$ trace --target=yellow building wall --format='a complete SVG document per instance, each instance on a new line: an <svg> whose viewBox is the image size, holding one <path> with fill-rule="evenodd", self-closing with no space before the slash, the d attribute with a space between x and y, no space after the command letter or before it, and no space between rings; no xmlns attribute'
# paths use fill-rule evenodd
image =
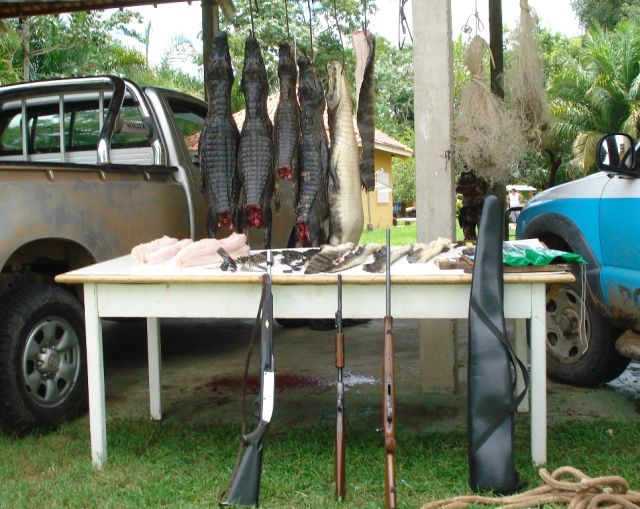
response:
<svg viewBox="0 0 640 509"><path fill-rule="evenodd" d="M391 191L387 192L377 189L369 193L362 191L362 200L364 216L364 228L389 228L393 226L393 197ZM377 176L380 170L384 171L388 178L389 187L393 188L393 182L391 158L391 154L377 150L374 152L374 167Z"/></svg>

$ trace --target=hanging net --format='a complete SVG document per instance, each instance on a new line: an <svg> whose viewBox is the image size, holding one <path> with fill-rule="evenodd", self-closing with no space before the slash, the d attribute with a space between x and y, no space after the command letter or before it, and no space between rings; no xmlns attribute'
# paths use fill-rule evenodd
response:
<svg viewBox="0 0 640 509"><path fill-rule="evenodd" d="M471 81L462 89L459 105L454 123L456 156L458 163L475 172L477 176L493 183L506 181L510 166L516 163L521 156L524 144L518 120L513 114L508 111L503 101L491 92L485 78L484 57L489 49L487 42L477 34L469 43L465 57L465 62L471 73Z"/></svg>
<svg viewBox="0 0 640 509"><path fill-rule="evenodd" d="M522 125L522 131L528 145L533 149L540 150L544 144L546 131L549 127L549 120L544 83L544 68L535 30L537 20L527 0L520 0L520 19L519 24L514 32L514 56L512 64L507 72L505 77L510 105L512 109L518 116Z"/></svg>

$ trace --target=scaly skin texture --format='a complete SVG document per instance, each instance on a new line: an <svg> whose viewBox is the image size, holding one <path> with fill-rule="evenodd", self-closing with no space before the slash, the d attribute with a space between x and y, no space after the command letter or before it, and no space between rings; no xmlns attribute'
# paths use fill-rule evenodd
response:
<svg viewBox="0 0 640 509"><path fill-rule="evenodd" d="M328 217L327 178L329 169L328 156L328 142L323 123L323 116L326 104L323 88L318 76L315 64L305 57L298 58L299 78L298 94L301 112L300 171L300 179L296 226L296 247L322 245L326 240L323 225Z"/></svg>
<svg viewBox="0 0 640 509"><path fill-rule="evenodd" d="M368 32L358 32L353 35L354 45L359 44L367 45L367 49L362 52L356 52L356 58L366 53L366 61L357 60L356 68L364 66L362 82L359 90L357 114L357 123L362 143L362 153L359 161L360 177L363 188L368 192L373 191L375 187L374 153L375 131L375 90L374 73L375 51L375 38L373 34Z"/></svg>
<svg viewBox="0 0 640 509"><path fill-rule="evenodd" d="M280 87L279 100L274 119L274 136L276 155L276 168L277 176L282 180L289 180L297 183L298 178L297 170L298 147L300 136L300 109L296 98L297 76L296 64L290 44L285 41L279 44L279 55L278 74Z"/></svg>
<svg viewBox="0 0 640 509"><path fill-rule="evenodd" d="M327 99L330 137L331 141L330 162L331 174L337 175L337 181L330 184L328 189L330 217L330 245L337 245L349 242L357 244L360 238L364 222L362 206L360 174L358 165L359 151L352 119L353 115L353 107L350 93L341 63L335 62L328 62L327 67L329 79Z"/></svg>
<svg viewBox="0 0 640 509"><path fill-rule="evenodd" d="M239 138L239 132L231 112L231 90L234 79L226 32L219 32L214 36L212 57L206 62L205 82L208 104L208 112L201 132L199 144L200 164L206 201L208 206L207 227L209 236L214 238L219 227L225 225L232 229L232 222L239 184L236 166Z"/></svg>
<svg viewBox="0 0 640 509"><path fill-rule="evenodd" d="M245 43L245 57L241 85L241 89L244 95L246 107L245 123L242 127L238 158L238 170L242 191L243 218L241 222L243 229L251 226L264 229L264 246L269 249L271 238L271 208L270 201L273 195L274 177L274 162L273 155L272 126L267 110L267 99L269 91L266 70L258 42L253 36L249 36Z"/></svg>

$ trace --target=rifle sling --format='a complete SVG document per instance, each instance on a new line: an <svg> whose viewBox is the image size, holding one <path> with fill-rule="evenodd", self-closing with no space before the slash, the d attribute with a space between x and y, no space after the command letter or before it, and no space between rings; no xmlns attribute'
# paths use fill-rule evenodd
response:
<svg viewBox="0 0 640 509"><path fill-rule="evenodd" d="M517 379L519 366L524 382L524 387L521 393L514 397L510 405L506 406L496 417L494 420L477 439L471 450L472 455L478 451L487 440L504 420L504 419L515 411L524 398L529 387L529 378L528 371L522 360L517 357L510 344L500 330L477 302L476 300L472 300L469 305L476 313L478 317L489 330L502 344L506 349L515 374L514 381L514 389Z"/></svg>
<svg viewBox="0 0 640 509"><path fill-rule="evenodd" d="M261 326L263 306L266 294L266 286L263 280L261 297L256 318L253 325L245 360L244 374L242 387L241 408L241 433L238 451L231 478L233 480L242 459L244 449L245 445L244 438L246 431L247 420L246 401L248 373L253 350L257 341L258 333ZM221 499L225 498L229 490L228 486L223 493Z"/></svg>

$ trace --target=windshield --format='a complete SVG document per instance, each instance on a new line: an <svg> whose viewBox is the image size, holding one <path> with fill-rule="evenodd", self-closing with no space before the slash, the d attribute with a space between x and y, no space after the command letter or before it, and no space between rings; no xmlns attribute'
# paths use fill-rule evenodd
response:
<svg viewBox="0 0 640 509"><path fill-rule="evenodd" d="M198 147L200 134L206 115L206 107L190 101L183 100L173 97L168 97L168 102L176 121L178 127L193 161L197 163L198 157Z"/></svg>

